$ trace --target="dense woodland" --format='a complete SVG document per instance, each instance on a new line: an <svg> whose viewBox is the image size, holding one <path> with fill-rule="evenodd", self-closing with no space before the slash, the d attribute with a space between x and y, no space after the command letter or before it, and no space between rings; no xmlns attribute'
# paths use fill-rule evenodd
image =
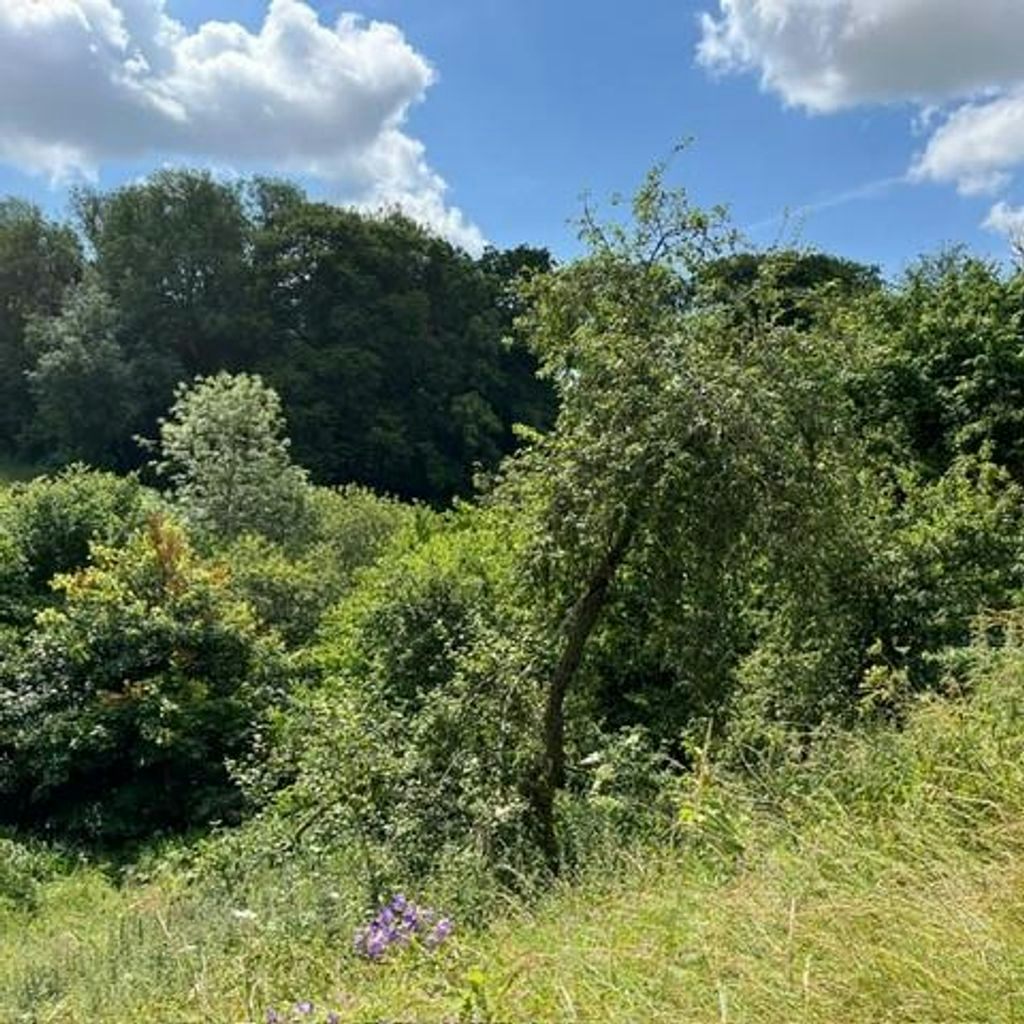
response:
<svg viewBox="0 0 1024 1024"><path fill-rule="evenodd" d="M507 288L521 270L550 268L547 252L526 247L473 259L398 214L372 218L309 200L297 187L276 180L222 184L204 172L168 171L109 193L77 192L70 223L52 222L31 206L12 198L0 204L0 353L2 368L0 452L52 466L77 461L121 471L138 468L144 460L135 436L152 437L178 382L223 371L259 373L283 398L296 459L322 484L358 482L395 495L440 503L470 490L474 465L492 466L513 447L512 424L548 425L553 411L552 390L536 380L528 349L505 344L516 310Z"/></svg>
<svg viewBox="0 0 1024 1024"><path fill-rule="evenodd" d="M0 489L0 828L0 905L20 935L44 934L46 891L100 865L111 887L165 886L167 916L229 980L208 1005L199 982L160 973L144 1006L148 970L115 932L96 932L104 963L134 962L135 992L93 989L71 960L39 938L34 961L10 968L11 1021L119 1019L257 1019L275 998L267 978L339 985L338 975L215 930L226 909L265 904L287 946L305 943L328 963L359 957L343 927L397 891L435 894L467 929L484 927L497 906L531 905L625 851L684 851L691 885L762 869L758 843L789 849L802 828L841 865L829 836L857 832L857 863L894 851L909 822L929 820L945 841L983 844L991 814L1011 833L1019 795L1017 699L995 697L993 652L1018 650L1024 587L1024 273L953 250L923 258L892 282L870 267L798 247L755 252L731 227L725 209L698 209L656 169L629 203L580 219L581 256L561 266L530 246L471 258L396 213L369 216L313 202L282 181L219 182L204 174L171 170L109 193L79 193L71 223L56 223L17 199L0 204L0 451L46 472ZM488 982L457 964L459 1020L503 1021ZM160 932L140 922L134 947L168 959ZM764 1020L791 1020L792 1003L756 1003ZM968 778L1003 790L941 796ZM1019 694L1021 656L999 668ZM768 811L799 824L774 830L757 825ZM839 997L813 1020L842 1019ZM935 1019L967 1004L934 1002Z"/></svg>

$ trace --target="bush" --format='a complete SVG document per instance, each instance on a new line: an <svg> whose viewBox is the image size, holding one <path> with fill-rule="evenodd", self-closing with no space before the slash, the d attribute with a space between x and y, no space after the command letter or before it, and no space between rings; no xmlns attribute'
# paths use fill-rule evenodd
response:
<svg viewBox="0 0 1024 1024"><path fill-rule="evenodd" d="M38 887L63 871L64 866L63 860L59 855L37 843L0 836L0 912L6 909L19 910L31 910L35 907Z"/></svg>
<svg viewBox="0 0 1024 1024"><path fill-rule="evenodd" d="M357 570L373 563L401 529L413 527L418 520L427 521L431 513L378 496L360 487L338 489L310 488L310 520L307 528L283 545L257 534L246 534L224 547L221 554L230 570L232 588L253 606L260 618L276 627L291 646L299 646L312 640L325 611L352 587Z"/></svg>
<svg viewBox="0 0 1024 1024"><path fill-rule="evenodd" d="M90 566L54 580L64 602L41 613L23 642L9 646L0 665L0 789L4 794L2 819L37 826L59 826L67 832L107 841L141 836L166 827L198 826L214 818L237 814L241 802L224 763L244 750L255 720L283 694L288 673L279 638L262 627L250 608L231 592L224 568L196 557L179 525L156 515L121 548L95 547Z"/></svg>
<svg viewBox="0 0 1024 1024"><path fill-rule="evenodd" d="M306 661L312 680L277 720L269 742L268 759L245 774L248 786L261 797L285 782L272 805L306 841L332 846L356 843L388 885L457 862L470 871L466 857L491 865L523 853L515 844L525 805L519 789L535 733L535 693L522 683L520 646L511 640L520 612L512 599L514 555L519 539L507 515L469 509L455 512L421 540L393 547L380 562L360 575L357 585L325 619L319 644Z"/></svg>
<svg viewBox="0 0 1024 1024"><path fill-rule="evenodd" d="M38 608L52 602L51 579L58 574L76 571L87 563L92 543L118 546L144 523L146 517L157 505L157 498L134 479L75 465L51 477L42 477L0 490L0 619L25 625Z"/></svg>

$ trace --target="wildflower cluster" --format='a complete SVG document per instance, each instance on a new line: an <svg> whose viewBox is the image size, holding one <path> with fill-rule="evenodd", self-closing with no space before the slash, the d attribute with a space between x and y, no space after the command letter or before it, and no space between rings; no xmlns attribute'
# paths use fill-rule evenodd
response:
<svg viewBox="0 0 1024 1024"><path fill-rule="evenodd" d="M340 1015L335 1011L327 1011L325 1016L319 1018L315 1005L310 1001L304 1000L295 1004L290 1010L280 1011L274 1008L270 1008L266 1011L265 1020L266 1024L322 1024L340 1024Z"/></svg>
<svg viewBox="0 0 1024 1024"><path fill-rule="evenodd" d="M391 951L407 947L414 942L418 942L428 949L434 949L445 941L452 932L453 925L450 919L429 908L422 908L408 900L401 894L397 894L385 905L379 909L370 923L356 932L354 942L356 953L368 959L379 962Z"/></svg>

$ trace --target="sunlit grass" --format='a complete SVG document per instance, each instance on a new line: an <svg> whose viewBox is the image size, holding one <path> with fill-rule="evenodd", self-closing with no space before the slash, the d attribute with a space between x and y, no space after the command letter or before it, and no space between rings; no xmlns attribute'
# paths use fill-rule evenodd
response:
<svg viewBox="0 0 1024 1024"><path fill-rule="evenodd" d="M346 888L345 870L305 873L295 866L250 879L235 900L189 888L179 876L119 889L95 869L83 868L43 886L36 909L0 917L0 1020L7 1022L262 1022L267 1008L307 999L349 1021L746 1022L750 1024L920 1022L955 1024L1024 1021L1024 735L1017 706L1023 689L1016 664L1001 669L972 704L934 702L920 711L908 732L880 731L842 742L818 760L779 772L758 787L721 780L700 795L710 809L674 846L652 844L620 854L612 868L595 863L533 904L511 902L484 927L460 929L449 945L433 954L409 951L379 964L361 961L351 949L361 898Z"/></svg>

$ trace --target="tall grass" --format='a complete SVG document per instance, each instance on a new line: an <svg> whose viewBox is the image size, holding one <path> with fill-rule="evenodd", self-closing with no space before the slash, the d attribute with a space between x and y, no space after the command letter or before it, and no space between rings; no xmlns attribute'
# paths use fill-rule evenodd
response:
<svg viewBox="0 0 1024 1024"><path fill-rule="evenodd" d="M678 790L674 841L636 846L604 864L595 859L539 900L498 902L493 892L482 903L490 915L434 954L410 950L381 965L359 961L350 939L365 909L357 861L291 858L241 877L230 891L192 881L182 867L118 888L98 869L84 866L37 886L33 903L0 913L0 1022L235 1022L264 1020L267 1008L309 999L351 1021L746 1022L750 1024L920 1022L955 1024L1024 1021L1024 656L1011 652L989 657L971 698L931 699L915 708L905 729L877 727L824 744L802 761L736 780L707 767ZM427 901L472 902L473 896L440 881Z"/></svg>

